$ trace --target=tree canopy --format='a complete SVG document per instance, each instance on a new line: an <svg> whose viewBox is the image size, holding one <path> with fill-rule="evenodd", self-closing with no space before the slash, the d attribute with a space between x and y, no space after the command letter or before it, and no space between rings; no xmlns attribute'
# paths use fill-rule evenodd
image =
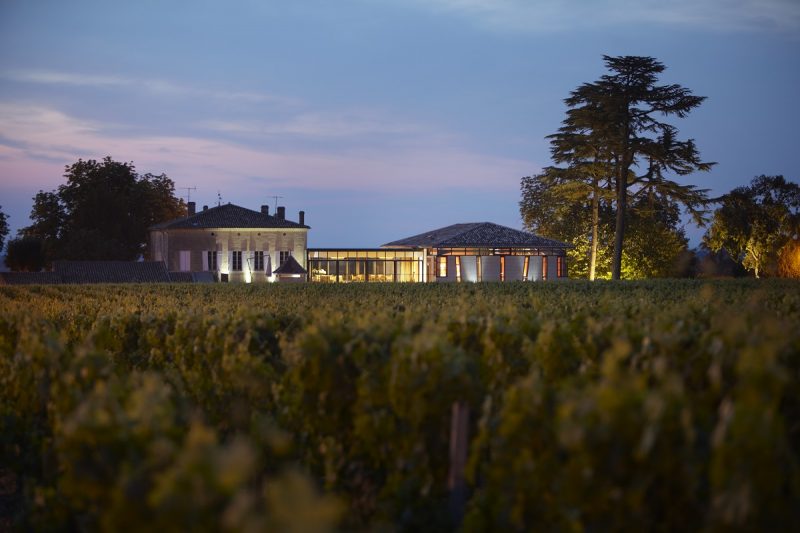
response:
<svg viewBox="0 0 800 533"><path fill-rule="evenodd" d="M590 205L593 216L585 231L593 243L599 240L600 206L610 194L614 218L613 249L611 273L614 279L619 279L622 273L626 228L630 221L629 208L643 197L655 194L670 205L684 206L699 222L703 220L707 191L691 185L682 185L669 178L671 174L682 176L697 171L708 171L714 163L702 161L693 139L678 141L676 128L661 118L672 116L683 119L706 98L693 95L690 90L679 85L657 85L658 77L665 69L664 65L651 57L631 56L614 57L603 56L609 73L592 83L586 83L575 89L565 101L569 108L558 132L550 136L552 161L565 167L546 168L545 175L560 174L560 183L553 193L553 200L566 205L579 203ZM579 186L562 187L570 182Z"/></svg>
<svg viewBox="0 0 800 533"><path fill-rule="evenodd" d="M40 271L46 264L44 245L41 239L34 237L22 237L9 241L5 261L6 266L13 271L36 272Z"/></svg>
<svg viewBox="0 0 800 533"><path fill-rule="evenodd" d="M571 277L597 278L608 279L612 274L612 255L614 232L613 194L602 188L598 191L596 203L591 196L573 198L565 202L565 184L554 183L552 176L547 174L523 178L520 207L525 227L543 236L557 238L573 245L567 252ZM622 276L628 279L677 276L681 274L680 262L683 255L687 253L687 240L681 226L679 205L665 196L653 193L632 200L628 210L626 224L628 232L622 263ZM597 243L596 255L592 253L592 242ZM597 223L593 231L588 230L593 227L595 216Z"/></svg>
<svg viewBox="0 0 800 533"><path fill-rule="evenodd" d="M724 249L757 277L765 273L775 275L781 250L800 236L800 185L786 180L783 176L768 176L762 175L754 178L748 186L738 187L719 198L720 207L714 212L712 222L704 237L704 242L709 249L716 251Z"/></svg>
<svg viewBox="0 0 800 533"><path fill-rule="evenodd" d="M64 176L68 182L49 192L41 191L35 196L31 214L33 224L22 231L23 235L42 239L48 259L131 260L149 256L148 243L148 228L155 223L185 215L185 204L174 195L174 182L164 174L137 174L133 163L121 163L107 157L100 161L79 159L76 163L66 166Z"/></svg>

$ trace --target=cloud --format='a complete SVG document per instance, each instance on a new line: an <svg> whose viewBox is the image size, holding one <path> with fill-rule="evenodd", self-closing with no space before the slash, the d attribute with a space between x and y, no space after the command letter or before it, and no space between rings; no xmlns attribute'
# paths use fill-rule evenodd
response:
<svg viewBox="0 0 800 533"><path fill-rule="evenodd" d="M311 149L271 149L268 142L256 147L218 139L193 136L141 136L111 133L104 125L75 118L49 107L0 104L0 140L0 175L5 176L2 186L18 188L41 183L43 168L49 168L49 189L60 184L63 166L82 158L100 158L109 155L118 160L133 161L141 172L165 172L179 185L195 185L208 192L253 190L254 178L267 190L278 190L282 188L347 189L382 191L425 192L455 188L492 189L516 189L519 177L532 171L530 162L478 153L437 140L404 146L390 144L367 148L351 148L346 152L332 153Z"/></svg>
<svg viewBox="0 0 800 533"><path fill-rule="evenodd" d="M420 125L375 113L360 111L342 112L300 112L284 120L247 120L243 121L227 120L211 120L196 122L197 126L202 129L226 133L241 134L249 136L296 137L315 139L362 137L376 135L405 136L422 134L424 129Z"/></svg>
<svg viewBox="0 0 800 533"><path fill-rule="evenodd" d="M568 29L645 24L655 24L695 28L706 30L739 31L781 31L789 33L796 32L800 26L800 2L795 0L574 0L567 2L560 0L404 0L404 4L413 3L419 8L437 12L462 16L494 30L520 32L555 32Z"/></svg>
<svg viewBox="0 0 800 533"><path fill-rule="evenodd" d="M155 78L143 78L98 74L68 72L53 70L17 69L0 72L0 78L19 83L106 88L130 88L138 91L143 89L154 95L186 97L190 96L227 101L236 101L246 103L262 103L278 105L289 107L300 105L298 99L260 92L236 91L217 90L177 83L167 80Z"/></svg>

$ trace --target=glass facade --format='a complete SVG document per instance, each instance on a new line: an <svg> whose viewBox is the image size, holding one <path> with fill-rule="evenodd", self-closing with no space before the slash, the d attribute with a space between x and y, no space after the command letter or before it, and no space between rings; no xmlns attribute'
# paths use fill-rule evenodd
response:
<svg viewBox="0 0 800 533"><path fill-rule="evenodd" d="M425 279L430 282L441 281L537 281L567 276L566 259L552 249L506 248L441 248L427 250L427 256L422 249L308 249L308 261L309 281L334 283L339 282L421 282Z"/></svg>
<svg viewBox="0 0 800 533"><path fill-rule="evenodd" d="M422 282L422 266L423 251L417 251L386 249L364 249L360 250L348 249L308 249L308 269L311 282Z"/></svg>

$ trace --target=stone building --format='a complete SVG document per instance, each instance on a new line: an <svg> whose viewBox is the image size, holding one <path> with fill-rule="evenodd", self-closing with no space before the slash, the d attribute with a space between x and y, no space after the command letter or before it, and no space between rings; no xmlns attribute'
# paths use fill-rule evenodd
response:
<svg viewBox="0 0 800 533"><path fill-rule="evenodd" d="M297 223L286 219L284 206L279 207L274 215L269 215L269 207L263 204L259 212L231 204L207 207L196 213L194 201L188 203L188 216L155 225L150 228L152 260L165 262L169 271L184 272L211 272L220 281L243 282L276 281L274 273L289 257L293 257L302 269L306 268L307 235L310 228L304 222L304 212L300 210Z"/></svg>

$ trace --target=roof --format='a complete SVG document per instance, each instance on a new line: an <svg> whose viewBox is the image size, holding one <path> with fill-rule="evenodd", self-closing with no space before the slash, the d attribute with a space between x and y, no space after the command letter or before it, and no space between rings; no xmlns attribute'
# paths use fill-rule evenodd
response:
<svg viewBox="0 0 800 533"><path fill-rule="evenodd" d="M309 228L311 227L257 211L230 204L219 205L200 211L193 215L168 221L151 226L150 230L181 229L239 228Z"/></svg>
<svg viewBox="0 0 800 533"><path fill-rule="evenodd" d="M564 242L537 236L531 233L518 230L489 222L478 222L476 223L460 223L433 230L385 244L384 247L394 247L398 246L422 248L475 247L502 248L514 247L537 248L571 248L572 246Z"/></svg>
<svg viewBox="0 0 800 533"><path fill-rule="evenodd" d="M211 283L215 282L214 272L204 271L200 272L182 271L170 271L168 273L170 281L174 283Z"/></svg>
<svg viewBox="0 0 800 533"><path fill-rule="evenodd" d="M126 261L54 261L53 266L54 273L58 275L63 283L136 283L159 282L170 282L170 277L163 261L146 261L142 262Z"/></svg>
<svg viewBox="0 0 800 533"><path fill-rule="evenodd" d="M61 283L61 278L56 272L0 272L0 285L33 285L56 284Z"/></svg>
<svg viewBox="0 0 800 533"><path fill-rule="evenodd" d="M306 274L307 270L302 267L293 256L289 256L282 265L273 271L274 274Z"/></svg>

